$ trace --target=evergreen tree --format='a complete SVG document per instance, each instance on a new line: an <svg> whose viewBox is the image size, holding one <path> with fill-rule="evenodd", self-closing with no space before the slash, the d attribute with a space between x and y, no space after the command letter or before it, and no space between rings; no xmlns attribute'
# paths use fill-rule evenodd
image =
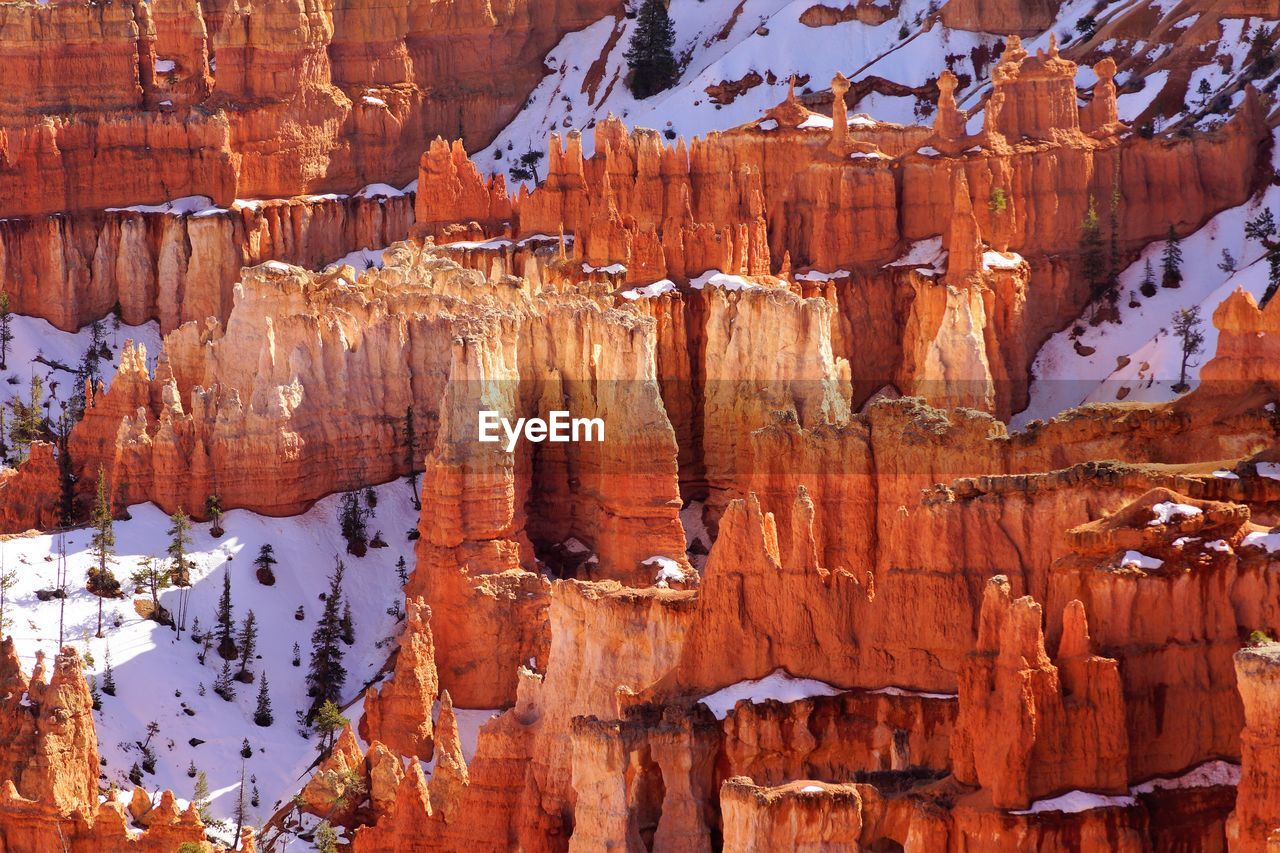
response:
<svg viewBox="0 0 1280 853"><path fill-rule="evenodd" d="M225 660L234 660L239 656L234 636L235 627L233 617L230 572L228 565L224 567L223 584L216 615L217 623L216 633L219 653Z"/></svg>
<svg viewBox="0 0 1280 853"><path fill-rule="evenodd" d="M12 316L10 306L10 299L7 293L0 291L0 370L7 370L7 359L13 338L12 325Z"/></svg>
<svg viewBox="0 0 1280 853"><path fill-rule="evenodd" d="M237 799L234 814L236 825L233 837L233 848L238 845L241 831L246 821L247 816L245 783L244 760L241 761L240 780L237 790ZM249 744L246 739L245 745Z"/></svg>
<svg viewBox="0 0 1280 853"><path fill-rule="evenodd" d="M151 557L145 557L140 562L138 568L130 575L130 581L134 584L136 593L148 595L151 600L152 608L150 618L162 624L169 624L171 620L167 612L159 603L159 593L170 587L170 573L162 568L159 561Z"/></svg>
<svg viewBox="0 0 1280 853"><path fill-rule="evenodd" d="M247 759L252 757L253 753L252 746L246 737L242 741L242 745L240 751L241 758Z"/></svg>
<svg viewBox="0 0 1280 853"><path fill-rule="evenodd" d="M226 701L231 701L235 694L233 684L233 679L229 661L224 661L222 669L215 680L213 689L216 694Z"/></svg>
<svg viewBox="0 0 1280 853"><path fill-rule="evenodd" d="M190 573L191 563L187 553L191 543L190 520L180 507L170 518L171 526L166 533L171 537L167 552L172 562L170 576L173 585L181 587L190 587Z"/></svg>
<svg viewBox="0 0 1280 853"><path fill-rule="evenodd" d="M314 847L317 853L338 853L337 838L337 834L328 820L323 820L316 828L313 835L314 843Z"/></svg>
<svg viewBox="0 0 1280 853"><path fill-rule="evenodd" d="M7 634L13 622L10 612L7 607L9 591L16 585L19 576L15 570L6 569L3 564L3 556L0 552L0 636Z"/></svg>
<svg viewBox="0 0 1280 853"><path fill-rule="evenodd" d="M220 538L225 532L221 526L221 520L223 513L217 494L209 496L206 500L206 511L210 518L211 523L210 532L214 538Z"/></svg>
<svg viewBox="0 0 1280 853"><path fill-rule="evenodd" d="M128 776L131 783L136 787L141 787L143 784L143 772L136 761L131 767Z"/></svg>
<svg viewBox="0 0 1280 853"><path fill-rule="evenodd" d="M265 586L272 586L276 582L272 566L278 563L274 555L273 545L264 543L260 548L258 555L254 561L258 581Z"/></svg>
<svg viewBox="0 0 1280 853"><path fill-rule="evenodd" d="M202 821L207 825L214 822L209 810L210 802L209 788L207 777L204 771L198 771L191 801Z"/></svg>
<svg viewBox="0 0 1280 853"><path fill-rule="evenodd" d="M1265 308L1280 284L1280 242L1276 238L1278 228L1274 215L1269 208L1265 208L1257 217L1246 222L1244 230L1246 238L1259 242L1263 247L1268 264L1268 286L1263 295L1260 304Z"/></svg>
<svg viewBox="0 0 1280 853"><path fill-rule="evenodd" d="M97 637L102 638L103 597L117 595L121 587L110 568L114 561L114 551L115 541L111 505L108 495L103 468L99 466L96 497L92 518L91 548L95 565L89 570L87 589L98 597Z"/></svg>
<svg viewBox="0 0 1280 853"><path fill-rule="evenodd" d="M409 406L406 410L404 422L405 446L406 457L405 462L407 470L406 481L411 487L412 503L415 510L421 510L421 505L418 490L418 474L416 470L420 463L417 457L417 443L413 407Z"/></svg>
<svg viewBox="0 0 1280 853"><path fill-rule="evenodd" d="M1091 194L1085 217L1081 225L1081 274L1096 294L1100 285L1106 281L1106 263L1096 204Z"/></svg>
<svg viewBox="0 0 1280 853"><path fill-rule="evenodd" d="M188 777L193 779L197 776L198 770L193 760L189 764L186 772Z"/></svg>
<svg viewBox="0 0 1280 853"><path fill-rule="evenodd" d="M258 727L270 727L274 721L272 708L270 700L267 677L265 671L262 676L257 697L257 702L253 720Z"/></svg>
<svg viewBox="0 0 1280 853"><path fill-rule="evenodd" d="M401 555L396 564L396 569L399 582L402 587L406 585L408 578L407 564L403 555Z"/></svg>
<svg viewBox="0 0 1280 853"><path fill-rule="evenodd" d="M344 602L340 624L340 636L343 642L349 646L354 644L355 640L354 627L349 600Z"/></svg>
<svg viewBox="0 0 1280 853"><path fill-rule="evenodd" d="M358 491L343 494L339 509L339 517L342 534L346 540L348 553L361 558L367 553L368 544L367 521L369 511L361 501Z"/></svg>
<svg viewBox="0 0 1280 853"><path fill-rule="evenodd" d="M250 777L253 783L251 791L250 805L254 808L258 808L260 805L260 795L256 783L256 777Z"/></svg>
<svg viewBox="0 0 1280 853"><path fill-rule="evenodd" d="M237 640L240 649L241 661L237 679L245 683L252 683L252 676L248 671L248 667L255 654L258 630L254 613L250 608L243 622Z"/></svg>
<svg viewBox="0 0 1280 853"><path fill-rule="evenodd" d="M350 722L341 712L337 704L330 700L325 700L315 712L314 725L321 736L321 750L326 753L332 748L337 732Z"/></svg>
<svg viewBox="0 0 1280 853"><path fill-rule="evenodd" d="M1212 96L1212 88L1207 78L1202 78L1197 87L1197 93L1199 97L1198 108L1202 110L1206 108Z"/></svg>
<svg viewBox="0 0 1280 853"><path fill-rule="evenodd" d="M1237 262L1233 255L1228 250L1224 248L1221 255L1222 259L1217 266L1223 273L1231 274L1235 272L1237 267Z"/></svg>
<svg viewBox="0 0 1280 853"><path fill-rule="evenodd" d="M1140 284L1140 291L1144 296L1149 298L1155 295L1157 290L1153 269L1149 258L1145 261L1144 274Z"/></svg>
<svg viewBox="0 0 1280 853"><path fill-rule="evenodd" d="M1186 374L1190 359L1203 351L1204 337L1199 305L1194 305L1187 308L1178 309L1172 316L1173 335L1180 339L1181 361L1180 379L1174 390L1180 393L1187 390Z"/></svg>
<svg viewBox="0 0 1280 853"><path fill-rule="evenodd" d="M345 571L345 565L339 559L330 580L330 588L325 600L325 605L312 636L313 647L309 671L307 677L308 695L315 698L311 715L324 701L339 701L347 673L342 665L343 653L341 639L340 611L342 594L342 582Z"/></svg>
<svg viewBox="0 0 1280 853"><path fill-rule="evenodd" d="M292 658L291 662L294 667L299 667L301 660L299 643L295 642L292 649Z"/></svg>
<svg viewBox="0 0 1280 853"><path fill-rule="evenodd" d="M675 36L674 26L663 0L644 0L638 15L637 25L625 55L631 74L629 85L634 97L644 99L670 88L678 79L678 68L673 51Z"/></svg>
<svg viewBox="0 0 1280 853"><path fill-rule="evenodd" d="M1162 286L1169 288L1178 288L1182 279L1181 271L1182 255L1177 234L1172 224L1170 224L1166 240L1166 244L1162 260Z"/></svg>
<svg viewBox="0 0 1280 853"><path fill-rule="evenodd" d="M105 665L103 674L102 691L105 695L116 696L116 688L111 661L110 650L108 645L105 652Z"/></svg>
<svg viewBox="0 0 1280 853"><path fill-rule="evenodd" d="M44 432L43 399L44 395L43 378L38 374L33 373L30 379L28 400L24 401L16 394L9 402L12 418L10 429L10 439L19 460L27 458L31 442L41 439Z"/></svg>
<svg viewBox="0 0 1280 853"><path fill-rule="evenodd" d="M96 711L101 709L102 703L101 694L99 690L97 680L95 676L91 675L88 678L89 689L92 705L92 709Z"/></svg>

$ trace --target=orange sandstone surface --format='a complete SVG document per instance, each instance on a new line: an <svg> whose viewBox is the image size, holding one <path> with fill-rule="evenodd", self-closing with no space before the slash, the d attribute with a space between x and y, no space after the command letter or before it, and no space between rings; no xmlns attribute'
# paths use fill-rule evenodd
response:
<svg viewBox="0 0 1280 853"><path fill-rule="evenodd" d="M312 271L276 261L228 274L257 255L253 235L307 259L316 209L297 204L157 224L128 215L95 220L119 273L93 273L89 307L65 306L67 323L128 285L134 316L159 316L168 331L154 369L142 347L127 346L111 388L87 388L86 413L65 444L81 513L102 469L116 507L144 501L198 511L216 493L224 506L292 515L324 496L421 472L424 489L405 619L389 674L349 709L353 723L299 788L299 809L341 823L354 850L1264 850L1280 819L1277 652L1259 636L1280 633L1280 546L1270 546L1280 482L1266 475L1276 452L1275 308L1235 294L1213 315L1220 340L1203 388L1167 405L1088 405L1011 434L1003 421L1025 402L1030 359L1048 334L1074 319L1093 294L1080 269L1078 226L1091 198L1121 198L1116 248L1127 258L1172 228L1185 234L1270 179L1262 108L1250 89L1233 119L1215 131L1144 140L1116 120L1113 67L1100 62L1094 101L1077 108L1073 64L1052 50L1031 56L1012 37L996 70L984 128L969 137L947 82L934 128L850 121L839 98L829 128L792 97L754 123L687 143L601 121L590 158L578 133L552 141L546 182L513 195L442 138L421 155L412 238L389 248L382 269ZM201 38L220 44L218 76L178 77L174 98L256 97L267 105L224 122L246 186L316 188L287 169L310 167L297 150L331 150L276 132L298 103L342 112L346 87L395 80L415 110L417 63L451 33L460 52L486 37L465 23L480 12L444 3L409 8L399 27L362 9L288 8L309 25L274 39L283 8L226 6L210 26L173 8L109 7L98 16L154 16L146 31L184 42L198 67ZM1 675L0 834L7 849L41 849L60 836L77 849L166 849L203 832L194 811L99 802L88 692L73 652L27 678L8 649ZM9 531L57 523L62 456L41 445L24 466L0 474L0 526ZM505 445L476 440L482 410L517 418L565 410L604 421L603 441ZM199 315L169 305L159 269L203 227L220 233L222 273L188 279ZM96 91L103 111L155 96L147 74L136 85ZM455 708L496 710L467 752ZM406 447L402 417L417 412L417 448ZM335 230L370 213L352 201ZM39 61L20 62L35 86Z"/></svg>

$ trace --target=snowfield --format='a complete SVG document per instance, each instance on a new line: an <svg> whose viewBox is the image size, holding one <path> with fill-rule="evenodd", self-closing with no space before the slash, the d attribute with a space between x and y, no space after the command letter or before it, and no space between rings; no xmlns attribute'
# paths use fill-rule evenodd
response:
<svg viewBox="0 0 1280 853"><path fill-rule="evenodd" d="M255 775L262 806L249 809L254 824L269 817L299 789L317 753L317 739L299 735L296 714L309 705L304 683L312 632L323 605L321 598L337 554L346 564L345 598L351 602L356 638L345 654L347 700L359 697L390 654L399 625L386 609L404 600L395 566L401 555L413 570L413 543L405 536L418 520L406 485L398 481L374 488L378 503L369 530L381 530L389 548L371 549L363 559L346 555L337 520L338 495L327 497L302 516L274 519L236 509L223 516L224 536L214 540L207 524L193 524L191 554L195 562L188 602L188 629L197 617L202 631L212 630L225 572L230 572L236 629L251 608L259 625L258 652L250 671L267 674L275 720L268 729L253 723L258 685L234 682L235 700L225 702L211 690L223 662L213 647L202 666L197 659L201 647L185 631L180 640L171 628L140 618L134 608L133 585L126 580L143 556L164 556L169 519L151 503L130 507L131 519L115 523L118 556L114 570L129 595L104 601L104 639L95 639L98 599L85 590L86 571L92 563L89 528L65 533L68 570L64 641L94 660L87 670L101 684L109 648L117 694L102 697L102 711L94 713L106 782L131 790L126 774L142 756L136 742L145 739L148 721L158 722L161 731L152 741L158 760L155 774L143 777L148 792L169 787L181 800L192 797L194 780L186 775L190 762L207 774L215 817L230 818L236 805L242 739L248 737L255 754L245 762L246 779ZM58 639L59 600L39 601L35 591L56 588L57 535L0 538L0 562L19 573L5 613L13 617L12 633L25 669L29 672L38 649L52 662ZM274 545L276 584L267 588L256 580L253 560L264 543ZM176 613L182 593L174 588L161 593L162 605ZM463 729L475 728L474 714L459 713ZM293 644L301 648L301 667L291 665ZM358 704L347 712L355 723L361 710ZM294 619L299 606L305 611L303 620Z"/></svg>

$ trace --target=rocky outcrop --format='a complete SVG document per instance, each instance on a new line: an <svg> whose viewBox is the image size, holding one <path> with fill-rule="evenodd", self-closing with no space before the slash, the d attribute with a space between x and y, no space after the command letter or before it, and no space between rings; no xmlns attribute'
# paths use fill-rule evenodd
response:
<svg viewBox="0 0 1280 853"><path fill-rule="evenodd" d="M1277 676L1280 672L1280 645L1267 643L1256 647L1242 649L1234 656L1239 689L1244 708L1245 721L1241 739L1242 756L1241 775L1235 809L1228 832L1232 850L1247 853L1273 850L1280 828L1280 775L1277 771L1280 754L1280 737L1276 725L1280 688L1277 684Z"/></svg>
<svg viewBox="0 0 1280 853"><path fill-rule="evenodd" d="M1055 667L1045 651L1040 607L1030 596L1012 600L1008 581L999 575L990 582L984 596L976 648L960 675L959 715L953 751L955 778L989 790L994 806L1009 809L1026 808L1037 799L1064 791L1079 790L1126 794L1129 744L1122 725L1124 702L1116 661L1092 655L1084 608L1077 600L1068 604Z"/></svg>
<svg viewBox="0 0 1280 853"><path fill-rule="evenodd" d="M437 699L438 687L435 663L435 650L430 626L431 610L419 599L407 603L405 623L392 677L378 686L367 690L364 697L364 714L359 723L360 737L367 742L378 741L400 755L415 755L424 760L432 758L434 745L431 713Z"/></svg>
<svg viewBox="0 0 1280 853"><path fill-rule="evenodd" d="M204 828L194 807L179 812L170 791L165 791L158 806L147 810L141 834L132 829L123 805L113 798L101 803L98 790L99 760L90 693L78 654L69 646L56 656L52 673L46 673L43 653L38 653L35 666L29 678L21 669L11 637L0 642L0 743L0 844L11 850L63 849L81 851L127 848L156 853L204 838Z"/></svg>

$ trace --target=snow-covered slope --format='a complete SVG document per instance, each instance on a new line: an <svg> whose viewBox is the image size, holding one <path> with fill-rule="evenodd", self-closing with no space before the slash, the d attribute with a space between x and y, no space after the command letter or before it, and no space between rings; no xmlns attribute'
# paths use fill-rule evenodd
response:
<svg viewBox="0 0 1280 853"><path fill-rule="evenodd" d="M632 125L661 129L688 138L753 120L785 97L791 74L809 80L799 88L823 91L838 71L855 80L873 74L908 86L922 85L941 71L944 55L955 54L954 71L972 74L969 52L976 44L995 45L996 36L954 31L937 24L928 29L930 4L925 0L904 0L896 16L874 27L854 20L816 28L802 24L800 15L817 4L811 0L708 0L670 4L676 31L676 54L685 60L682 77L672 89L640 102L625 87L626 53L636 21L607 18L566 37L549 54L545 63L552 71L536 89L521 112L475 161L499 173L528 148L543 151L550 132L587 128L612 112ZM859 109L887 121L912 122L915 98L872 95ZM726 104L716 104L706 88L744 80L754 72L762 81ZM592 153L590 134L584 135L584 154Z"/></svg>
<svg viewBox="0 0 1280 853"><path fill-rule="evenodd" d="M1247 204L1222 212L1194 234L1181 241L1183 281L1177 289L1159 287L1152 298L1141 295L1140 284L1149 261L1159 281L1164 242L1149 244L1140 258L1120 274L1119 323L1105 321L1095 326L1082 320L1053 335L1040 350L1033 365L1030 405L1011 419L1010 428L1020 429L1033 419L1048 419L1068 408L1088 402L1140 401L1150 402L1174 400L1181 367L1181 343L1169 330L1175 310L1199 305L1204 336L1203 353L1188 361L1188 386L1198 385L1199 367L1215 353L1218 334L1212 323L1213 312L1232 291L1242 287L1259 300L1268 285L1268 265L1258 242L1245 240L1244 225L1267 207L1280 212L1280 187L1272 186ZM1233 273L1219 268L1225 250L1237 261Z"/></svg>
<svg viewBox="0 0 1280 853"><path fill-rule="evenodd" d="M223 517L224 536L214 540L206 523L192 526L195 567L188 599L189 628L198 617L202 631L213 627L224 574L230 572L236 627L251 608L260 627L258 657L249 669L268 678L275 721L268 729L253 724L258 684L235 683L234 701L225 701L211 690L223 663L214 648L200 665L200 645L166 627L139 617L134 607L133 585L126 580L143 556L164 556L170 520L152 504L130 507L131 520L115 522L118 555L115 571L129 595L105 602L105 637L95 639L98 599L85 590L86 572L92 562L87 528L64 533L68 567L64 618L66 642L93 656L91 671L101 685L109 648L117 694L102 697L102 710L95 715L106 780L130 790L127 772L142 756L136 742L145 739L148 721L158 723L161 731L152 741L158 760L155 774L143 777L148 790L171 788L179 798L192 796L194 780L185 773L192 762L207 774L215 817L230 817L236 804L242 738L248 738L255 754L245 762L246 776L255 775L262 802L251 814L264 820L297 791L317 752L317 740L299 735L296 713L309 704L304 682L312 634L335 559L341 558L347 566L345 596L351 603L356 636L344 659L348 674L344 697L355 698L391 653L398 622L386 609L404 602L395 566L402 555L413 568L413 546L406 533L417 524L408 486L395 482L374 489L378 501L369 532L381 530L388 546L359 559L346 554L336 515L341 496L327 497L302 516L277 520L234 509ZM60 600L40 601L35 592L57 588L57 535L0 539L0 562L18 572L18 585L10 592L5 614L13 617L12 633L26 669L39 649L51 657L57 648ZM276 585L265 587L256 580L253 560L266 542L274 545ZM175 613L182 592L172 589L162 593L162 605ZM301 667L291 665L294 642L302 649ZM300 606L305 618L294 619Z"/></svg>

